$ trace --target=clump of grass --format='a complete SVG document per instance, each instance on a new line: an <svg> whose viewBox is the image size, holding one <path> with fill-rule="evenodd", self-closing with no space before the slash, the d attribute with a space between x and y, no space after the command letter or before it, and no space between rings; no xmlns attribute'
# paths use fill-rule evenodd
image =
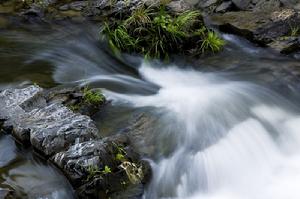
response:
<svg viewBox="0 0 300 199"><path fill-rule="evenodd" d="M221 50L222 46L226 45L225 44L224 40L221 39L216 33L212 31L208 31L206 37L203 37L203 40L200 42L202 43L200 47L200 49L202 52L203 53L208 50L213 52L217 52Z"/></svg>
<svg viewBox="0 0 300 199"><path fill-rule="evenodd" d="M116 152L115 159L118 161L122 162L126 160L126 156L127 154L123 147L118 145L115 143L113 143L114 147L116 148Z"/></svg>
<svg viewBox="0 0 300 199"><path fill-rule="evenodd" d="M112 171L110 167L106 165L105 166L103 169L104 170L100 170L97 166L92 166L92 165L88 167L87 170L88 175L87 176L87 181L89 181L94 178L98 176L105 175L112 173Z"/></svg>
<svg viewBox="0 0 300 199"><path fill-rule="evenodd" d="M100 92L94 91L92 90L87 87L86 86L83 90L83 102L89 104L94 105L98 105L104 102L105 98L103 94Z"/></svg>
<svg viewBox="0 0 300 199"><path fill-rule="evenodd" d="M300 34L300 27L291 27L290 30L290 36L295 37L299 36Z"/></svg>
<svg viewBox="0 0 300 199"><path fill-rule="evenodd" d="M197 49L199 52L195 54L201 54L207 51L216 52L222 49L224 42L217 34L212 31L205 28L202 18L201 13L197 11L187 11L175 16L168 12L163 5L159 7L148 7L142 6L134 11L131 15L123 19L109 23L105 23L101 31L102 35L107 39L110 47L116 53L123 52L143 54L147 58L157 58L161 59L168 58L169 54L174 53L181 53L190 52L191 49ZM201 35L199 33L201 29Z"/></svg>
<svg viewBox="0 0 300 199"><path fill-rule="evenodd" d="M94 166L90 165L87 169L88 176L87 177L87 181L89 181L97 176L101 175L101 173L98 167L96 166Z"/></svg>

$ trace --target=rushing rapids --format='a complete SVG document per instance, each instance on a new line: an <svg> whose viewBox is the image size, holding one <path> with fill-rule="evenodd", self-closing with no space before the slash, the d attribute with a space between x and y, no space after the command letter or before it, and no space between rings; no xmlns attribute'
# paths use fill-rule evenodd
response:
<svg viewBox="0 0 300 199"><path fill-rule="evenodd" d="M265 88L246 82L226 80L216 75L197 72L192 70L180 70L176 68L159 69L144 65L140 70L143 77L161 87L157 94L148 96L114 95L115 98L122 101L126 100L136 107L151 106L157 109L164 109L166 117L172 117L169 121L176 124L166 127L171 129L160 129L160 133L171 132L171 134L164 135L176 140L175 150L166 156L161 155L153 164L154 176L150 185L143 198L196 198L213 199L270 198L279 199L300 197L300 192L298 188L300 168L300 152L298 148L300 140L299 131L300 118L297 109L285 99ZM166 139L156 140L158 143Z"/></svg>

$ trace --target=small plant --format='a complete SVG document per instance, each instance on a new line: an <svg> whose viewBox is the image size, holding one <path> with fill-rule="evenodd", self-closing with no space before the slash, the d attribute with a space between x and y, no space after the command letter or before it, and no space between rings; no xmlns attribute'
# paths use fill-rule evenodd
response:
<svg viewBox="0 0 300 199"><path fill-rule="evenodd" d="M113 142L113 144L116 148L118 150L116 150L117 152L115 158L116 160L122 162L126 160L126 157L125 157L127 153L126 152L122 147Z"/></svg>
<svg viewBox="0 0 300 199"><path fill-rule="evenodd" d="M103 170L101 172L98 167L93 165L89 165L91 166L88 166L87 171L88 175L87 176L87 181L89 181L94 178L98 176L105 175L106 175L112 172L110 167L106 165L105 166Z"/></svg>
<svg viewBox="0 0 300 199"><path fill-rule="evenodd" d="M125 156L123 154L119 153L117 153L116 156L116 160L120 161L124 161L125 160Z"/></svg>
<svg viewBox="0 0 300 199"><path fill-rule="evenodd" d="M300 34L300 28L298 27L291 27L290 32L290 36L295 37L299 36Z"/></svg>
<svg viewBox="0 0 300 199"><path fill-rule="evenodd" d="M89 167L88 165L87 172L88 172L87 181L89 181L97 176L101 174L101 173L98 167L96 166L90 165Z"/></svg>
<svg viewBox="0 0 300 199"><path fill-rule="evenodd" d="M105 99L103 95L99 92L95 91L93 91L87 87L86 86L83 90L83 102L89 104L93 105L97 105L103 103Z"/></svg>
<svg viewBox="0 0 300 199"><path fill-rule="evenodd" d="M112 172L110 167L106 165L102 171L102 174L106 175Z"/></svg>
<svg viewBox="0 0 300 199"><path fill-rule="evenodd" d="M225 44L224 40L221 39L215 32L209 31L208 30L207 36L203 38L202 43L200 48L202 52L208 51L208 50L213 52L217 52L221 50L221 49L224 45Z"/></svg>

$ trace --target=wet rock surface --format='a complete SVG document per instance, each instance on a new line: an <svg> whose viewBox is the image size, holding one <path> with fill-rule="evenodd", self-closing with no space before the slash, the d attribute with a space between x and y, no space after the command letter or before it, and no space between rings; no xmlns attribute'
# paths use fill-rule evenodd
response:
<svg viewBox="0 0 300 199"><path fill-rule="evenodd" d="M297 51L299 47L298 39L290 37L292 33L293 29L297 29L300 23L300 15L298 11L290 9L284 9L270 12L268 11L262 11L256 12L250 11L228 12L224 14L218 14L211 17L213 25L217 26L221 30L225 32L239 35L245 37L251 41L256 43L262 46L268 46L280 52L285 53L291 53Z"/></svg>
<svg viewBox="0 0 300 199"><path fill-rule="evenodd" d="M53 158L53 162L65 171L67 176L77 189L79 197L92 198L106 197L112 194L116 196L122 194L123 190L128 188L137 190L132 192L132 196L127 196L122 198L131 198L135 195L140 197L143 193L143 184L146 183L150 175L150 167L147 162L139 160L139 155L133 151L129 145L129 138L125 135L117 135L117 136L106 138L101 140L84 142L70 147L67 151L56 154ZM88 182L82 185L82 181Z"/></svg>
<svg viewBox="0 0 300 199"><path fill-rule="evenodd" d="M0 119L5 120L4 125L5 128L11 128L13 136L23 143L30 144L37 150L47 156L52 155L62 150L75 143L97 138L99 134L95 125L89 117L74 113L66 107L59 103L47 103L44 97L42 88L36 86L32 86L22 89L10 89L0 92L0 104L4 104L0 109L2 115Z"/></svg>
<svg viewBox="0 0 300 199"><path fill-rule="evenodd" d="M76 98L79 103L84 94L78 89L60 88L45 90L37 86L29 86L29 87L17 89L8 89L0 92L0 117L1 125L5 132L10 133L23 144L30 145L38 152L58 166L66 175L74 186L80 198L108 197L114 194L116 197L123 194L124 190L129 191L128 193L141 196L143 192L144 183L149 180L150 170L149 164L141 160L139 154L133 151L128 138L126 134L101 139L100 134L95 124L89 116L76 113L65 105L76 105ZM102 107L97 105L94 109Z"/></svg>
<svg viewBox="0 0 300 199"><path fill-rule="evenodd" d="M6 188L4 189L5 188L0 188L0 199L12 199L16 198L16 196L13 190L11 189Z"/></svg>

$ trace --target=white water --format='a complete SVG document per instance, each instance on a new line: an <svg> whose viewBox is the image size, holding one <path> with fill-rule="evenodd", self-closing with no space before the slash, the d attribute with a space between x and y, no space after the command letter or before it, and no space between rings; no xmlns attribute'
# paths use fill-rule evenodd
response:
<svg viewBox="0 0 300 199"><path fill-rule="evenodd" d="M162 69L144 64L139 71L145 79L161 87L157 94L149 96L124 95L108 92L107 94L116 100L126 101L136 107L152 106L160 110L165 110L168 116L173 117L177 123L173 125L172 133L168 138L176 138L177 144L176 150L167 157L162 157L152 165L154 174L153 179L144 196L146 199L165 198L225 199L300 199L300 116L290 103L278 95L269 90L251 83L226 80L219 75L202 73L191 70L183 70L173 67ZM171 132L161 128L160 133Z"/></svg>

